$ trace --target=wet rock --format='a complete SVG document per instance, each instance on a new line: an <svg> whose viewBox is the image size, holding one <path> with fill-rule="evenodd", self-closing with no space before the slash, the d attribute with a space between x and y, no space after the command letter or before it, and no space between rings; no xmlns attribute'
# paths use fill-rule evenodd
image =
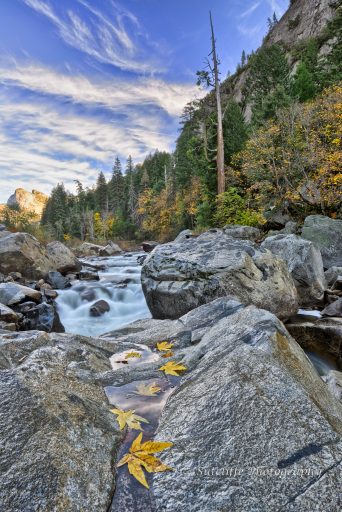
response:
<svg viewBox="0 0 342 512"><path fill-rule="evenodd" d="M301 315L299 315L289 320L286 324L286 328L289 332L296 340L300 344L303 349L313 352L329 354L335 359L338 366L342 368L342 320L339 318L331 318L327 317L322 319L320 318L308 317L304 319Z"/></svg>
<svg viewBox="0 0 342 512"><path fill-rule="evenodd" d="M14 305L29 299L38 302L40 301L42 296L41 292L25 286L21 285L17 283L0 283L0 302L8 306Z"/></svg>
<svg viewBox="0 0 342 512"><path fill-rule="evenodd" d="M46 282L51 285L53 289L64 289L70 286L70 282L68 278L63 276L60 272L56 271L49 271L46 277Z"/></svg>
<svg viewBox="0 0 342 512"><path fill-rule="evenodd" d="M88 288L90 289L85 289L85 290L81 292L80 297L83 300L89 301L90 302L96 299L96 293L94 289L92 288Z"/></svg>
<svg viewBox="0 0 342 512"><path fill-rule="evenodd" d="M115 475L115 461L122 436L114 416L110 411L102 386L93 381L94 372L110 368L107 354L88 343L87 339L79 336L32 332L2 334L0 338L0 443L2 447L0 462L0 497L1 509L6 512L63 511L78 511L97 512L107 510L112 497Z"/></svg>
<svg viewBox="0 0 342 512"><path fill-rule="evenodd" d="M236 225L226 225L222 230L229 236L239 239L250 240L255 241L261 238L261 231L257 228L248 226Z"/></svg>
<svg viewBox="0 0 342 512"><path fill-rule="evenodd" d="M0 283L4 282L5 277L4 274L3 275L0 271Z"/></svg>
<svg viewBox="0 0 342 512"><path fill-rule="evenodd" d="M147 255L139 255L137 258L137 263L140 265L142 265L147 257Z"/></svg>
<svg viewBox="0 0 342 512"><path fill-rule="evenodd" d="M0 320L6 322L12 322L16 323L18 320L18 315L10 308L8 306L1 303L0 304Z"/></svg>
<svg viewBox="0 0 342 512"><path fill-rule="evenodd" d="M328 386L331 392L336 398L342 402L342 372L333 370L331 370L328 374L324 379L324 380Z"/></svg>
<svg viewBox="0 0 342 512"><path fill-rule="evenodd" d="M197 237L178 243L173 242L158 246L145 261L142 268L142 284L147 303L154 318L178 318L192 309L222 296L234 295L243 303L252 303L269 310L283 318L287 318L295 313L298 307L297 294L293 279L290 275L285 262L267 250L259 250L253 242L235 239L227 235L221 230L212 230Z"/></svg>
<svg viewBox="0 0 342 512"><path fill-rule="evenodd" d="M320 250L322 255L324 267L328 269L334 266L342 266L342 220L334 219L320 215L314 215L306 218L302 230L302 237L312 241Z"/></svg>
<svg viewBox="0 0 342 512"><path fill-rule="evenodd" d="M271 313L248 306L215 323L204 335L199 343L187 352L182 361L189 369L182 378L180 386L169 397L160 420L156 440L173 440L172 449L163 452L163 462L172 467L174 471L154 475L153 486L157 511L182 512L187 509L196 512L215 512L219 510L272 512L278 510L312 512L315 503L324 508L326 502L331 510L339 510L339 497L335 487L338 483L337 473L342 454L342 444L340 434L342 430L342 405L334 398L301 349ZM321 502L322 493L327 493L327 501Z"/></svg>
<svg viewBox="0 0 342 512"><path fill-rule="evenodd" d="M77 273L77 275L78 279L83 280L99 280L99 276L98 273L92 270L86 269L84 269Z"/></svg>
<svg viewBox="0 0 342 512"><path fill-rule="evenodd" d="M342 298L340 298L328 305L322 312L322 316L337 317L342 317Z"/></svg>
<svg viewBox="0 0 342 512"><path fill-rule="evenodd" d="M54 304L41 303L25 311L25 316L22 322L21 327L22 330L36 330L48 332L48 333L53 332L61 333L65 331L64 327L62 325Z"/></svg>
<svg viewBox="0 0 342 512"><path fill-rule="evenodd" d="M145 252L149 253L153 251L153 249L159 245L159 243L155 241L146 241L142 243L142 248Z"/></svg>
<svg viewBox="0 0 342 512"><path fill-rule="evenodd" d="M312 242L303 239L295 235L284 235L280 234L268 238L261 244L261 248L269 249L273 254L277 255L286 261L290 272L294 280L298 292L300 305L304 306L308 306L320 304L324 298L324 292L327 286L326 285L322 259L320 251L316 248Z"/></svg>
<svg viewBox="0 0 342 512"><path fill-rule="evenodd" d="M100 250L99 255L102 256L112 256L120 254L123 252L121 248L116 244L114 242L110 241L107 246Z"/></svg>
<svg viewBox="0 0 342 512"><path fill-rule="evenodd" d="M49 270L55 270L63 274L70 272L76 272L81 270L82 266L80 262L68 247L58 241L47 243L46 250L47 255L51 263Z"/></svg>
<svg viewBox="0 0 342 512"><path fill-rule="evenodd" d="M6 231L6 226L4 224L0 224L0 232L5 231Z"/></svg>
<svg viewBox="0 0 342 512"><path fill-rule="evenodd" d="M105 313L110 311L110 307L108 303L104 300L99 300L92 305L90 309L90 315L96 317L102 316Z"/></svg>

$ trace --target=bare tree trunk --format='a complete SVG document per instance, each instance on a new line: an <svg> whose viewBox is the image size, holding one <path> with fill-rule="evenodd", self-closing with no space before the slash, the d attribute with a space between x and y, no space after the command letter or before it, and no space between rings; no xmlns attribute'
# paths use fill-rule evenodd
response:
<svg viewBox="0 0 342 512"><path fill-rule="evenodd" d="M217 174L218 194L224 193L225 189L225 183L224 160L224 143L223 136L222 113L220 90L219 72L218 67L218 62L216 48L216 43L211 12L210 13L211 36L212 40L212 53L213 65L215 88L217 111Z"/></svg>

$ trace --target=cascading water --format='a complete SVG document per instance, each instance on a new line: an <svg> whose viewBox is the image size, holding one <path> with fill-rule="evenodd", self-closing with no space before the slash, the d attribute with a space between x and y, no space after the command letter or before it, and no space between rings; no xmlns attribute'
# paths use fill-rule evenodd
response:
<svg viewBox="0 0 342 512"><path fill-rule="evenodd" d="M56 301L59 315L66 332L91 336L97 336L115 329L139 319L151 317L143 293L140 280L141 268L137 262L138 253L130 255L88 259L89 263L98 264L105 268L98 272L99 280L89 280L75 281L71 288L59 291L59 295ZM98 317L91 316L90 308L99 300L105 300L109 307L109 311Z"/></svg>

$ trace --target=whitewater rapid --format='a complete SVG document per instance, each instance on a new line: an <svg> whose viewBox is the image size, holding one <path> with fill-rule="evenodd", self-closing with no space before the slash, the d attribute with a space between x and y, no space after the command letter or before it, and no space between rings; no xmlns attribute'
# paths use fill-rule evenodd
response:
<svg viewBox="0 0 342 512"><path fill-rule="evenodd" d="M97 336L121 327L136 320L144 318L151 318L143 293L140 280L141 268L137 262L138 253L104 258L92 258L88 260L91 264L105 266L103 270L98 270L99 280L89 280L75 281L71 288L58 291L59 295L56 301L59 315L66 332L90 336ZM101 299L108 303L110 310L99 317L90 316L90 307Z"/></svg>

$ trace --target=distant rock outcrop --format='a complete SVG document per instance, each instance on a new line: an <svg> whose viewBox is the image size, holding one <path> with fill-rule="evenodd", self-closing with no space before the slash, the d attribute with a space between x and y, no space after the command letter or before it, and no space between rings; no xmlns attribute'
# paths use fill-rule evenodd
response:
<svg viewBox="0 0 342 512"><path fill-rule="evenodd" d="M32 190L32 192L27 191L22 188L17 188L13 194L9 198L7 202L7 206L13 207L18 207L22 210L24 210L32 212L38 216L41 217L43 210L48 199L48 196L45 194L36 190Z"/></svg>

